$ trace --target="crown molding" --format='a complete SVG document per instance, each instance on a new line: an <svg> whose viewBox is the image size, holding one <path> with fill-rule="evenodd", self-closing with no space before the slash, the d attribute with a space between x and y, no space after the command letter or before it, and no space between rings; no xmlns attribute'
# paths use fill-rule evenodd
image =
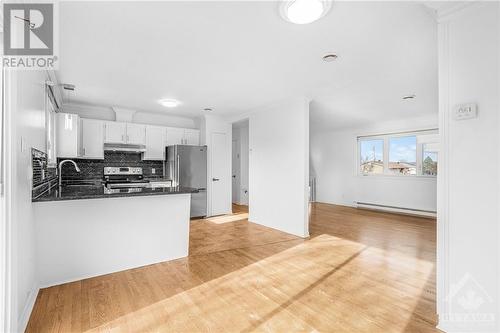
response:
<svg viewBox="0 0 500 333"><path fill-rule="evenodd" d="M438 23L444 22L452 19L458 15L462 14L465 11L480 4L481 2L477 0L471 0L469 1L461 1L459 2L451 1L446 4L439 7L436 11L436 18Z"/></svg>

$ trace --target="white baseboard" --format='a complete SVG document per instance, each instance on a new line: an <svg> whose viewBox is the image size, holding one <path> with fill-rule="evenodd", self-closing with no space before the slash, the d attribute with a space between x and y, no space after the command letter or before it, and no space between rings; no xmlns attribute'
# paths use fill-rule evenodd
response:
<svg viewBox="0 0 500 333"><path fill-rule="evenodd" d="M26 329L29 321L30 316L33 310L38 294L40 289L39 286L34 286L31 291L27 299L21 315L18 322L18 331L21 332L25 332Z"/></svg>

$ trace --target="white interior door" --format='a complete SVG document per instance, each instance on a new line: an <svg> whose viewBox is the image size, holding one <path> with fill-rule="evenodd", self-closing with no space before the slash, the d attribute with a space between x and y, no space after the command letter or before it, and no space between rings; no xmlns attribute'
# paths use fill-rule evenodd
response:
<svg viewBox="0 0 500 333"><path fill-rule="evenodd" d="M212 133L211 142L211 177L213 178L208 180L211 181L211 215L217 215L226 214L231 211L231 198L229 178L230 176L230 169L227 162L228 153L228 138L226 133Z"/></svg>

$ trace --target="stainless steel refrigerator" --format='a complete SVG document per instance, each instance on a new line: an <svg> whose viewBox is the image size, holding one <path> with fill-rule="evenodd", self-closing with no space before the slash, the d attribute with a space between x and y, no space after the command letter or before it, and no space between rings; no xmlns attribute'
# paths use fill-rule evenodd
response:
<svg viewBox="0 0 500 333"><path fill-rule="evenodd" d="M200 192L193 193L191 199L191 217L202 217L207 215L207 146L175 145L166 147L166 170L167 174L173 182L174 186L188 187L195 188Z"/></svg>

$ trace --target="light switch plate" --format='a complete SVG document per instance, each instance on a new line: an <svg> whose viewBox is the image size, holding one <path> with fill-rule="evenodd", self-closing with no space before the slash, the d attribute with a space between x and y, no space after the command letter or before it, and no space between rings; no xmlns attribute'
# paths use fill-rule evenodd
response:
<svg viewBox="0 0 500 333"><path fill-rule="evenodd" d="M156 169L154 168L152 168L151 171L152 174L155 174L156 173Z"/></svg>
<svg viewBox="0 0 500 333"><path fill-rule="evenodd" d="M454 112L454 119L457 120L463 120L475 118L477 117L477 104L471 103L469 104L461 104L456 106Z"/></svg>

